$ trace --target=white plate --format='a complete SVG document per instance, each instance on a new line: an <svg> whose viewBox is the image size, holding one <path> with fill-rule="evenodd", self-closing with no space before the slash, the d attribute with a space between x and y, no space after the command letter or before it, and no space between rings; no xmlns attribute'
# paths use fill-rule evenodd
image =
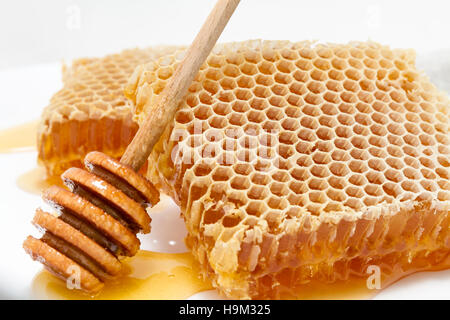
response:
<svg viewBox="0 0 450 320"><path fill-rule="evenodd" d="M32 299L30 287L33 278L41 269L40 264L33 262L24 252L22 248L22 242L28 234L36 234L35 229L31 226L30 221L36 208L42 204L40 197L23 191L17 187L16 182L18 176L36 167L36 151L7 154L0 154L0 213L2 217L0 224L0 245L2 256L0 260L0 298L7 299ZM0 129L8 127L38 118L49 97L60 87L60 64L48 64L4 71L0 72L0 87L3 91L2 100L2 116L0 120ZM179 209L167 198L152 211L153 231L149 236L142 237L144 249L162 252L182 252L186 250L183 243L183 238L186 231L182 221L179 217ZM380 293L376 299L450 299L450 270L440 272L422 273L405 278ZM427 55L419 60L424 62L423 67L428 67L432 77L441 88L449 89L450 77L447 73L443 73L441 68L436 67L434 55ZM218 293L213 290L194 295L192 298L202 299L219 298ZM449 66L449 60L441 60L444 66ZM446 56L441 53L436 53L439 57Z"/></svg>

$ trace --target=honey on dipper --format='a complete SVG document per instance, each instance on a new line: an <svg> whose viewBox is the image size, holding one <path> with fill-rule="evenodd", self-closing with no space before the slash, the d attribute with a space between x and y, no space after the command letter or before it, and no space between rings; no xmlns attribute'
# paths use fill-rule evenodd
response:
<svg viewBox="0 0 450 320"><path fill-rule="evenodd" d="M135 234L139 231L146 233L150 232L150 218L146 211L147 205L154 205L159 202L159 192L143 177L130 168L100 152L91 152L85 158L87 171L73 167L62 174L62 179L70 191L53 185L43 193L44 200L57 210L59 216L37 209L33 222L36 227L46 231L41 239L29 236L24 243L25 250L36 260L41 261L49 271L64 279L69 278L74 272L79 272L80 288L91 293L101 289L104 281L120 274L121 270L120 256L132 256L136 254L141 243Z"/></svg>
<svg viewBox="0 0 450 320"><path fill-rule="evenodd" d="M159 192L143 177L137 172L143 165L165 127L173 117L180 101L187 91L190 84L215 43L238 4L240 0L219 0L216 4L185 56L176 74L167 85L158 102L154 104L154 112L147 122L142 125L126 150L120 162L115 160L104 154L97 152L89 153L85 159L86 170L71 168L62 173L62 179L70 191L57 187L52 187L44 193L44 199L60 211L58 218L38 208L32 223L45 232L40 240L29 235L23 245L25 250L34 259L39 261L51 272L64 279L70 280L74 269L78 271L80 289L90 292L95 292L101 289L105 281L118 275L121 268L119 256L133 256L139 248L139 242L135 234L140 231L144 233L150 232L150 218L146 210L147 204L153 205L159 201Z"/></svg>

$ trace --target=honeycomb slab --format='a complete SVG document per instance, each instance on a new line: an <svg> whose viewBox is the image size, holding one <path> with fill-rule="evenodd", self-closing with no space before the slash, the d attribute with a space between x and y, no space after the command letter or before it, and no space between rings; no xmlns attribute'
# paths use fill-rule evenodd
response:
<svg viewBox="0 0 450 320"><path fill-rule="evenodd" d="M100 58L85 58L75 60L72 65L63 67L63 88L52 97L48 106L44 110L38 128L38 160L46 167L48 175L55 176L60 174L66 169L73 166L82 167L82 160L87 153L94 150L101 151L113 157L120 157L136 132L138 127L132 119L129 103L123 94L123 88L134 69L137 65L147 62L175 50L175 47L165 46L143 49L133 49Z"/></svg>
<svg viewBox="0 0 450 320"><path fill-rule="evenodd" d="M193 82L173 122L154 149L149 160L148 177L178 201L188 229L187 243L203 267L203 272L225 296L237 298L279 298L297 285L316 279L329 282L354 276L366 277L367 266L379 265L385 274L395 273L399 276L418 270L429 270L436 266L449 267L450 238L449 99L431 84L427 77L415 68L415 53L411 50L394 50L373 42L355 42L347 44L317 44L309 42L255 41L217 45ZM185 54L182 50L137 67L126 89L126 95L132 100L138 121L151 114L153 103Z"/></svg>

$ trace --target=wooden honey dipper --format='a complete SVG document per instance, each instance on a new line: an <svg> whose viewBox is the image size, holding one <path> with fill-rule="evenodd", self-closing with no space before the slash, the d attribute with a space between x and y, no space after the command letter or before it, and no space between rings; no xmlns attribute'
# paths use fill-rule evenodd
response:
<svg viewBox="0 0 450 320"><path fill-rule="evenodd" d="M215 6L187 51L183 60L159 96L153 108L152 116L147 118L126 150L120 162L100 152L92 152L86 155L84 162L87 170L72 167L62 174L61 178L70 190L53 186L44 191L43 196L44 200L59 212L59 217L37 208L32 223L45 233L39 240L29 235L23 245L24 249L34 260L38 260L51 272L62 279L74 281L75 287L90 292L96 292L103 287L104 281L120 274L122 267L118 257L135 255L139 249L140 243L136 235L139 231L149 234L151 220L146 210L147 205L155 205L159 200L159 193L151 183L138 172L146 161L152 149L171 120L173 120L179 103L186 93L188 88L212 49L238 4L241 0L218 0Z"/></svg>

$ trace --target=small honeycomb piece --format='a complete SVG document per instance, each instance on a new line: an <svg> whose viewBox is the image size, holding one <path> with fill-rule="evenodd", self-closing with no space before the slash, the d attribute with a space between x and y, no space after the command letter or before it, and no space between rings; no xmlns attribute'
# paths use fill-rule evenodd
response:
<svg viewBox="0 0 450 320"><path fill-rule="evenodd" d="M331 282L354 275L366 277L367 266L374 264L400 276L419 270L430 270L437 266L450 268L450 182L449 99L432 85L425 75L416 70L413 50L393 50L373 42L354 42L347 45L258 40L217 45L199 72L172 123L154 149L149 159L148 178L161 188L169 192L180 205L188 229L187 244L202 266L204 273L224 295L235 298L281 298L284 292L313 279ZM137 120L151 115L153 100L164 87L183 56L182 50L136 68L125 93L133 102Z"/></svg>
<svg viewBox="0 0 450 320"><path fill-rule="evenodd" d="M46 168L48 175L56 176L72 166L82 167L82 160L87 153L94 150L101 151L115 158L120 157L138 129L137 124L133 121L129 103L123 94L123 88L134 69L137 65L147 62L174 51L176 47L162 46L145 49L133 49L100 58L85 58L75 60L70 67L63 66L63 88L52 97L48 106L44 109L38 129L38 159Z"/></svg>

